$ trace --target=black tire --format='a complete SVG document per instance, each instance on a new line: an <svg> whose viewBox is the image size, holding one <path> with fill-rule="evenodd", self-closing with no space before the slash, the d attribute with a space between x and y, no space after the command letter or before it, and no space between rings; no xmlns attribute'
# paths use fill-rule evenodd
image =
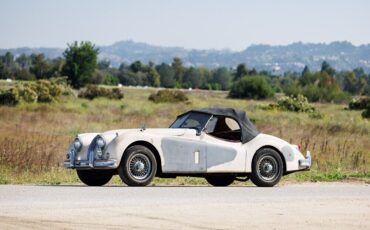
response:
<svg viewBox="0 0 370 230"><path fill-rule="evenodd" d="M231 175L209 175L205 177L205 178L209 184L213 185L218 187L227 186L233 183L235 179L235 176Z"/></svg>
<svg viewBox="0 0 370 230"><path fill-rule="evenodd" d="M148 185L152 181L156 174L157 168L157 164L156 159L154 155L151 150L144 146L137 145L129 148L125 151L121 164L118 170L119 175L123 182L129 186L144 186Z"/></svg>
<svg viewBox="0 0 370 230"><path fill-rule="evenodd" d="M108 183L111 179L113 175L111 172L108 172L96 170L77 170L77 174L80 180L85 184L89 186L102 186Z"/></svg>
<svg viewBox="0 0 370 230"><path fill-rule="evenodd" d="M260 149L256 154L253 159L252 166L252 172L250 178L252 182L256 185L260 187L272 187L277 184L280 180L283 174L284 169L283 167L283 163L282 159L280 155L276 150L269 148Z"/></svg>

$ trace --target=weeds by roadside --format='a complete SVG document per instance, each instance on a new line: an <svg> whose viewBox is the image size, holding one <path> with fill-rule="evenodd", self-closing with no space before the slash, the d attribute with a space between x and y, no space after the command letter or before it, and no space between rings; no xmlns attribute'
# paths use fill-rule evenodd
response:
<svg viewBox="0 0 370 230"><path fill-rule="evenodd" d="M69 143L77 133L88 132L99 132L111 129L126 128L137 128L144 124L148 127L168 127L177 115L193 108L208 107L233 107L246 111L260 131L280 137L292 143L301 144L303 151L307 149L311 151L313 156L313 167L311 171L289 175L283 180L296 181L327 181L344 180L350 178L370 178L369 170L370 162L370 123L361 117L361 111L344 110L345 105L329 104L313 104L324 116L320 119L312 119L309 114L284 111L266 110L258 108L256 101L248 100L228 99L225 92L216 92L194 91L187 93L190 103L153 103L147 99L154 90L148 89L136 89L127 87L123 89L126 97L122 100L111 100L103 98L98 98L93 100L61 98L60 102L49 104L22 104L16 107L0 106L0 183L35 183L48 184L75 183L79 182L74 171L63 169L62 165ZM205 184L204 180L200 178L157 179L153 184ZM115 177L112 183L120 183L119 178Z"/></svg>

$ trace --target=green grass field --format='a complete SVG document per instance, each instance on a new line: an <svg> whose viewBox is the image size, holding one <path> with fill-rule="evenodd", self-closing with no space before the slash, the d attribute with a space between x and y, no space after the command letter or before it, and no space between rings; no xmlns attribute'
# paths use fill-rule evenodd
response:
<svg viewBox="0 0 370 230"><path fill-rule="evenodd" d="M69 144L77 133L90 132L100 132L112 129L125 128L137 128L145 124L149 128L162 127L168 127L177 115L193 108L210 107L233 107L245 111L260 131L277 136L295 144L301 144L304 150L309 149L313 156L313 166L311 171L291 174L283 178L287 181L334 181L354 178L368 182L370 178L369 166L370 162L370 120L363 119L360 111L354 111L346 110L344 104L314 104L323 117L315 118L307 114L260 109L261 105L270 103L273 101L260 101L228 99L227 92L215 91L196 91L186 92L190 101L175 104L169 103L162 103L156 104L148 100L148 95L157 89L131 88L126 86L123 90L125 95L124 99L118 101L101 98L92 101L71 97L62 98L59 102L48 104L21 104L15 107L0 106L0 183L33 183L48 184L75 183L79 181L74 171L63 169L62 164ZM206 184L204 179L186 177L174 179L155 179L154 184ZM114 177L112 183L121 183L118 177Z"/></svg>

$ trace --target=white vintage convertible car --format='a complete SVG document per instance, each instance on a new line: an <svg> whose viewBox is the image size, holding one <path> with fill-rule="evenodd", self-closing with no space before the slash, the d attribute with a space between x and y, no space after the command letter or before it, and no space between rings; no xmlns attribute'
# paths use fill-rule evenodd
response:
<svg viewBox="0 0 370 230"><path fill-rule="evenodd" d="M300 151L300 147L273 136L260 133L247 117L245 113L231 108L206 108L204 109L195 109L178 116L169 128L151 129L121 129L98 133L86 133L77 135L70 147L63 165L67 168L76 169L80 180L88 186L101 186L109 182L113 175L119 174L123 182L130 186L144 186L149 184L155 176L167 178L173 178L177 176L192 176L203 177L213 186L228 186L235 180L245 181L249 179L257 186L273 186L277 184L283 175L298 171L307 170L311 168L311 156L308 150L305 158Z"/></svg>

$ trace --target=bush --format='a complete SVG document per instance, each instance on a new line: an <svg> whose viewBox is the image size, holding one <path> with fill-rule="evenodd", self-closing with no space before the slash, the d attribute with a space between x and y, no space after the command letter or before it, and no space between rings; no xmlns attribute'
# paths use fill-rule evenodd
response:
<svg viewBox="0 0 370 230"><path fill-rule="evenodd" d="M365 109L369 107L370 107L370 97L366 97L364 98L356 99L352 99L349 103L349 109L352 110L360 110Z"/></svg>
<svg viewBox="0 0 370 230"><path fill-rule="evenodd" d="M37 102L38 98L38 94L32 89L29 87L23 87L19 89L20 95L23 100L24 101L28 103L33 103Z"/></svg>
<svg viewBox="0 0 370 230"><path fill-rule="evenodd" d="M77 97L84 98L91 100L98 97L106 97L106 98L119 100L123 98L125 96L124 95L120 89L116 88L111 89L102 87L99 87L95 85L88 85L85 90L81 91Z"/></svg>
<svg viewBox="0 0 370 230"><path fill-rule="evenodd" d="M370 118L370 107L369 107L363 111L361 115L362 115L363 118Z"/></svg>
<svg viewBox="0 0 370 230"><path fill-rule="evenodd" d="M52 87L50 81L44 80L40 80L36 82L36 84L31 86L38 95L37 103L38 102L49 103L54 101L54 98L50 91Z"/></svg>
<svg viewBox="0 0 370 230"><path fill-rule="evenodd" d="M286 96L285 96L278 100L277 104L280 109L295 112L306 112L310 113L315 111L315 108L311 105L309 103L307 98L302 95L298 95L297 97L293 96L288 97Z"/></svg>
<svg viewBox="0 0 370 230"><path fill-rule="evenodd" d="M233 83L233 85L232 85L229 93L229 97L234 98L243 98L262 99L267 98L273 96L274 93L272 87L271 87L263 76L247 76Z"/></svg>
<svg viewBox="0 0 370 230"><path fill-rule="evenodd" d="M5 91L1 92L0 93L0 104L3 105L14 106L19 103L20 99L18 89L16 88L11 88Z"/></svg>
<svg viewBox="0 0 370 230"><path fill-rule="evenodd" d="M72 89L66 84L65 85L61 84L58 84L58 81L40 80L35 82L19 83L15 86L1 93L1 99L0 104L7 105L15 105L22 101L28 103L40 102L47 103L53 102L57 100L62 95L64 91Z"/></svg>
<svg viewBox="0 0 370 230"><path fill-rule="evenodd" d="M108 85L113 85L117 86L119 83L119 79L116 77L112 75L108 74L107 74L104 79L103 84Z"/></svg>
<svg viewBox="0 0 370 230"><path fill-rule="evenodd" d="M53 77L49 79L51 83L57 86L58 86L59 90L61 90L62 93L61 94L65 96L75 95L74 94L73 90L68 84L68 77Z"/></svg>
<svg viewBox="0 0 370 230"><path fill-rule="evenodd" d="M156 103L163 103L168 102L172 103L179 102L187 101L188 99L188 98L184 92L176 90L160 90L156 93L154 93L150 95L148 99Z"/></svg>

